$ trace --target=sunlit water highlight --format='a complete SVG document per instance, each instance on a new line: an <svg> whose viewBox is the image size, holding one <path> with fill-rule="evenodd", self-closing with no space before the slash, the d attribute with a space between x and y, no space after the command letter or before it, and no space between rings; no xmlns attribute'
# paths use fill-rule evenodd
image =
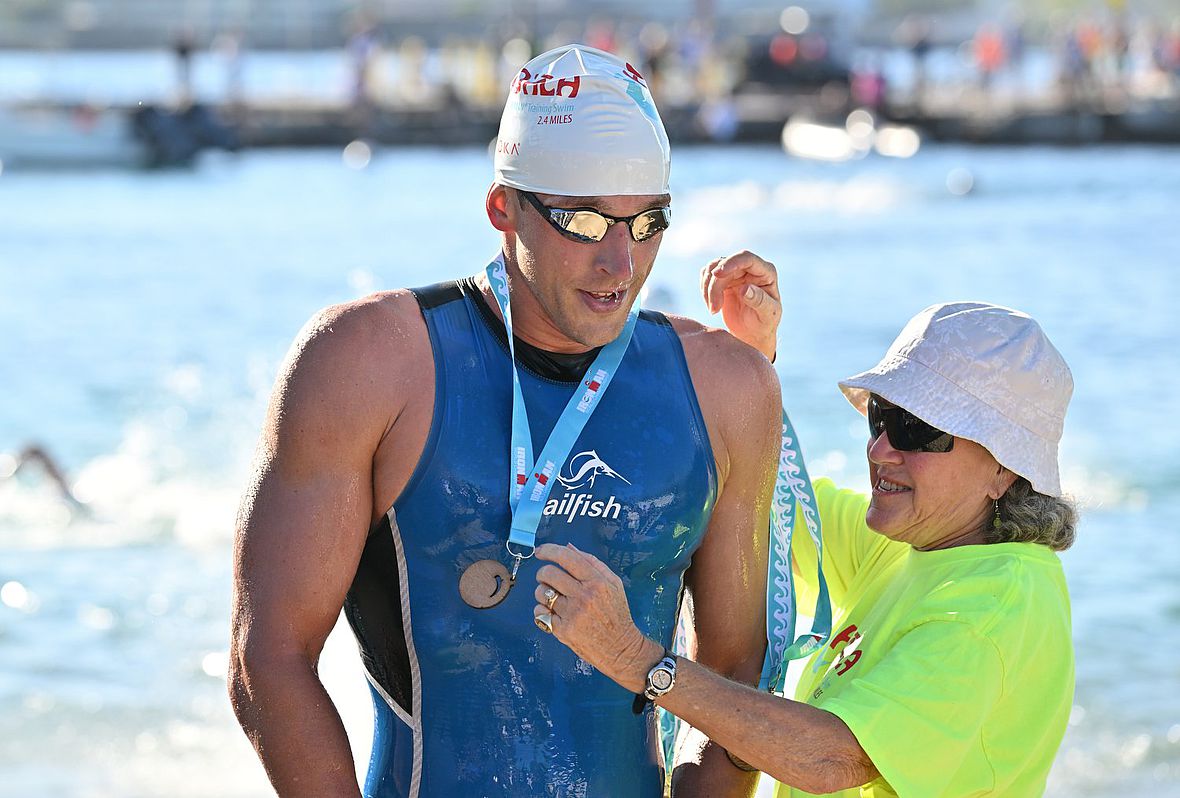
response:
<svg viewBox="0 0 1180 798"><path fill-rule="evenodd" d="M224 690L232 522L269 387L287 343L314 309L382 287L422 284L477 270L497 245L481 206L491 170L484 151L376 151L366 169L347 168L339 151L259 153L207 160L190 173L0 174L0 452L37 440L60 458L87 512L73 511L32 467L0 485L0 794L16 796L255 796L269 794L264 775L230 714ZM1180 382L1174 316L1180 297L1174 262L1180 246L1180 150L1000 150L927 147L911 160L867 159L839 165L802 164L773 149L681 149L674 160L674 216L652 284L654 302L703 319L695 294L697 268L712 257L746 246L774 259L784 274L787 315L778 364L786 400L815 472L863 486L864 422L839 398L835 380L874 363L908 317L932 301L972 298L1014 305L1038 317L1072 366L1077 388L1063 446L1066 485L1086 507L1078 545L1063 557L1074 599L1079 686L1069 732L1051 780L1050 796L1116 796L1180 794L1180 676L1171 653L1180 650L1180 549L1173 538L1180 505L1180 427L1170 417ZM333 636L322 669L364 761L371 710L350 640ZM961 198L947 188L955 170L966 170L974 189Z"/></svg>

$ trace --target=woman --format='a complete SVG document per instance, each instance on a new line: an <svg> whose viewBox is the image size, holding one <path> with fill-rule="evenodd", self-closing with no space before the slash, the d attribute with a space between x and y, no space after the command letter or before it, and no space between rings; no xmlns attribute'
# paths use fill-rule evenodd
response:
<svg viewBox="0 0 1180 798"><path fill-rule="evenodd" d="M535 553L552 563L539 569L535 616L550 612L552 633L610 678L682 718L725 748L737 767L747 763L779 780L779 797L836 792L866 796L1040 796L1069 715L1074 681L1068 593L1057 554L1073 542L1076 513L1061 494L1056 452L1073 383L1068 368L1034 320L1019 312L992 305L967 302L933 306L912 319L877 366L840 382L840 389L870 424L867 450L871 493L862 496L819 479L816 488L825 539L824 566L836 618L831 639L807 662L793 701L728 681L684 658L669 662L663 646L642 636L631 620L620 582L600 561L578 550L548 544ZM776 305L764 318L777 321L777 292L772 272L719 281L726 296L762 282L758 299ZM734 324L726 321L747 342L772 341L765 324ZM814 574L814 551L806 544L792 547L799 574ZM703 285L711 307L722 301L708 274ZM761 343L764 353L773 357L773 344Z"/></svg>

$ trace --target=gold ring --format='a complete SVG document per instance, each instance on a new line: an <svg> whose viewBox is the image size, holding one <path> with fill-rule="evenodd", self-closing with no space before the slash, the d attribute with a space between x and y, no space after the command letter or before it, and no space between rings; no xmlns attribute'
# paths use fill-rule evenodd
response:
<svg viewBox="0 0 1180 798"><path fill-rule="evenodd" d="M550 587L545 590L546 605L547 609L552 612L556 601L560 594L556 590Z"/></svg>
<svg viewBox="0 0 1180 798"><path fill-rule="evenodd" d="M552 634L552 617L550 613L543 613L534 617L534 620L537 627L547 634Z"/></svg>

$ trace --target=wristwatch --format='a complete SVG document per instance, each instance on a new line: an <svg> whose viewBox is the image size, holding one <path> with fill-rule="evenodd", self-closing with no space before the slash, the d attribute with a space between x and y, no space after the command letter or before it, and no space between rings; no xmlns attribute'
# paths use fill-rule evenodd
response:
<svg viewBox="0 0 1180 798"><path fill-rule="evenodd" d="M633 704L633 710L634 714L640 714L648 703L661 696L665 695L674 687L677 658L665 649L664 655L648 672L643 693L636 695Z"/></svg>

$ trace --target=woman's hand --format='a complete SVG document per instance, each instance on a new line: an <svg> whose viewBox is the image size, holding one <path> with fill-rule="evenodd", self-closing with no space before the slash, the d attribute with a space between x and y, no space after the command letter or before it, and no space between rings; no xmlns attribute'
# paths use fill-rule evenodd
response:
<svg viewBox="0 0 1180 798"><path fill-rule="evenodd" d="M534 619L548 614L550 627L555 637L574 651L581 658L626 689L638 693L644 689L648 670L664 655L662 647L644 637L633 621L621 579L597 558L569 544L565 546L549 543L536 547L535 557L553 563L538 569Z"/></svg>
<svg viewBox="0 0 1180 798"><path fill-rule="evenodd" d="M776 269L773 264L748 251L743 251L729 257L716 259L701 270L701 293L711 314L721 311L725 326L735 337L762 352L768 359L773 361L777 346L777 330L782 314L781 298L779 294Z"/></svg>

